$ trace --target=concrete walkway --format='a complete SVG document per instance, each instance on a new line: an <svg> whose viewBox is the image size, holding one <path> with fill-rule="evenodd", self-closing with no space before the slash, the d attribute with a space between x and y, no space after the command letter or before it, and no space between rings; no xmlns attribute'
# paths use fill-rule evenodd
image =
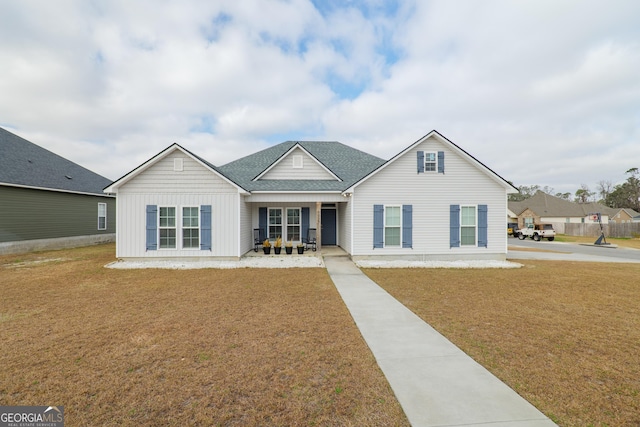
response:
<svg viewBox="0 0 640 427"><path fill-rule="evenodd" d="M450 342L363 274L347 257L325 257L325 265L334 283L393 390L413 427L475 426L492 427L547 427L556 425L534 407Z"/></svg>

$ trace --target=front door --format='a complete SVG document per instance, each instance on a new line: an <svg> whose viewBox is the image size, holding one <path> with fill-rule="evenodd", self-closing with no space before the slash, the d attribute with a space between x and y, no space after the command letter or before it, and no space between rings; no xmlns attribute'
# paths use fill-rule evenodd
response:
<svg viewBox="0 0 640 427"><path fill-rule="evenodd" d="M321 209L321 221L322 225L321 236L321 242L322 246L329 245L337 245L336 229L337 231L336 222L336 209Z"/></svg>

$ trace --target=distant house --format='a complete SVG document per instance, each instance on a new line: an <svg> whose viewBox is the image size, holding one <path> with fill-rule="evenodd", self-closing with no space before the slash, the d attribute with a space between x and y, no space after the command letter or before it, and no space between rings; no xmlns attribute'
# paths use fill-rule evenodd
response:
<svg viewBox="0 0 640 427"><path fill-rule="evenodd" d="M114 240L115 236L115 198L102 192L111 181L72 162L26 140L0 127L0 253L9 253L75 246Z"/></svg>
<svg viewBox="0 0 640 427"><path fill-rule="evenodd" d="M352 258L453 259L505 259L507 250L504 220L507 209L507 194L518 190L475 158L437 132L432 131L387 161L337 142L317 141L288 141L217 167L175 143L107 187L104 191L118 196L116 257L130 259L191 257L195 258L238 258L254 248L254 233L273 242L279 236L296 244L305 238L311 230L317 230L319 246L334 245L342 247Z"/></svg>
<svg viewBox="0 0 640 427"><path fill-rule="evenodd" d="M640 221L640 214L634 210L629 208L609 208L609 218L610 222L621 223L630 223L636 221Z"/></svg>
<svg viewBox="0 0 640 427"><path fill-rule="evenodd" d="M550 223L560 226L566 223L598 223L598 218L593 214L600 214L600 218L603 224L607 224L610 220L611 208L597 203L575 203L548 194L538 190L534 195L529 198L522 201L508 201L508 208L510 220L514 222L518 222L520 228L525 227L529 224L540 223Z"/></svg>

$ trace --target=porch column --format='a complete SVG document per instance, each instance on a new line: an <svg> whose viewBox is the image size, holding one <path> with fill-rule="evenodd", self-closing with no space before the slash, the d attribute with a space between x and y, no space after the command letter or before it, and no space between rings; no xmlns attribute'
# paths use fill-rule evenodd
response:
<svg viewBox="0 0 640 427"><path fill-rule="evenodd" d="M316 202L316 244L317 250L321 250L321 234L322 236L321 230L322 232L321 213L322 203L320 202Z"/></svg>

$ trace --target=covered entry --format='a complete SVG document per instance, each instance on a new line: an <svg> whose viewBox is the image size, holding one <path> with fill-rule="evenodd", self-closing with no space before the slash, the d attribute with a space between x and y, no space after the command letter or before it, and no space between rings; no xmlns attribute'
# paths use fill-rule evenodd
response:
<svg viewBox="0 0 640 427"><path fill-rule="evenodd" d="M327 245L331 246L337 244L337 210L335 204L323 204L321 211L321 239L322 245Z"/></svg>

